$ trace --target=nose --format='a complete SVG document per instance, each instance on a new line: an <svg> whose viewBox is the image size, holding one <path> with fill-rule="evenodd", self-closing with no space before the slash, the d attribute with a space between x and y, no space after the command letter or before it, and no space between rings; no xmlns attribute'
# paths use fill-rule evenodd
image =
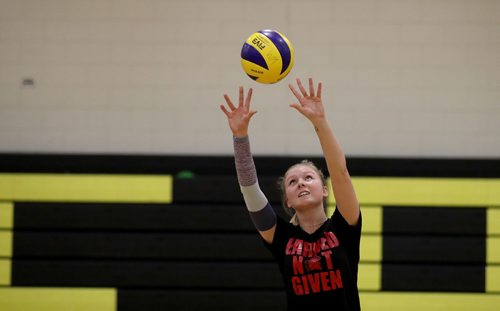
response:
<svg viewBox="0 0 500 311"><path fill-rule="evenodd" d="M298 183L298 187L300 188L304 186L304 180L303 179L299 179Z"/></svg>

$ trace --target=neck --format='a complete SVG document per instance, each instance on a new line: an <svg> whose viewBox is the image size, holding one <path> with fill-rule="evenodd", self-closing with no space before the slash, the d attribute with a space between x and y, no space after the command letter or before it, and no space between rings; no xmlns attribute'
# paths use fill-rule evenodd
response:
<svg viewBox="0 0 500 311"><path fill-rule="evenodd" d="M297 211L297 215L300 227L305 231L309 233L313 232L326 222L327 217L323 208L305 211Z"/></svg>

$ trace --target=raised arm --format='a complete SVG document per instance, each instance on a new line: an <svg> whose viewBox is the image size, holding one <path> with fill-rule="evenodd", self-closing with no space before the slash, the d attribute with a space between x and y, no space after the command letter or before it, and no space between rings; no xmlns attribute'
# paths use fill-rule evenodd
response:
<svg viewBox="0 0 500 311"><path fill-rule="evenodd" d="M269 243L272 243L276 226L276 215L265 196L261 190L258 183L257 174L250 148L250 144L248 136L248 128L250 120L256 111L250 111L250 104L252 92L251 87L245 100L244 95L243 87L239 87L239 103L237 107L233 104L228 95L224 95L225 100L228 107L221 105L220 107L228 119L229 126L233 134L233 140L235 163L238 180L243 197L251 218L255 226L264 240Z"/></svg>
<svg viewBox="0 0 500 311"><path fill-rule="evenodd" d="M296 80L299 91L291 84L288 85L299 102L289 105L297 110L308 119L313 125L321 145L331 180L333 193L336 201L337 207L342 215L350 225L354 225L358 222L359 216L359 204L355 192L347 167L345 156L337 139L327 119L321 96L322 88L322 83L318 82L317 91L315 90L313 80L309 77L309 93L303 86L300 79Z"/></svg>

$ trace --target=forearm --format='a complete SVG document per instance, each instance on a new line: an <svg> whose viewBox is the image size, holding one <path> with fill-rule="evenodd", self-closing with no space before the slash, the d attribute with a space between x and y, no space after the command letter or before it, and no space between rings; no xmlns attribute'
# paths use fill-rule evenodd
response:
<svg viewBox="0 0 500 311"><path fill-rule="evenodd" d="M330 177L333 193L337 207L342 215L350 225L356 224L359 218L359 205L351 179L347 168L346 159L341 147L326 119L320 122L316 122L314 126L322 148Z"/></svg>
<svg viewBox="0 0 500 311"><path fill-rule="evenodd" d="M332 175L337 176L341 176L347 173L347 167L345 155L341 148L340 144L334 134L327 120L326 119L322 119L314 123L313 125L321 145L330 176L333 177Z"/></svg>
<svg viewBox="0 0 500 311"><path fill-rule="evenodd" d="M234 156L236 169L239 185L244 187L253 185L253 184L257 183L257 174L250 147L249 137L245 135L246 136L234 137L233 138Z"/></svg>
<svg viewBox="0 0 500 311"><path fill-rule="evenodd" d="M233 139L235 162L238 180L244 200L252 220L259 231L266 231L273 227L276 223L276 216L267 199L259 187L256 170L250 148L248 136L243 137L234 137Z"/></svg>

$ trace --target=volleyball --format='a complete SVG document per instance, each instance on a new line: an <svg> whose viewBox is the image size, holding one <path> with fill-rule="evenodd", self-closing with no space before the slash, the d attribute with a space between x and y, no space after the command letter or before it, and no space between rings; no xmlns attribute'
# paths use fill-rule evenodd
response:
<svg viewBox="0 0 500 311"><path fill-rule="evenodd" d="M268 29L258 31L252 34L243 45L241 52L241 63L245 72L249 77L257 82L267 84L275 83L286 77L293 67L294 61L294 50L289 40L284 35L277 31Z"/></svg>

